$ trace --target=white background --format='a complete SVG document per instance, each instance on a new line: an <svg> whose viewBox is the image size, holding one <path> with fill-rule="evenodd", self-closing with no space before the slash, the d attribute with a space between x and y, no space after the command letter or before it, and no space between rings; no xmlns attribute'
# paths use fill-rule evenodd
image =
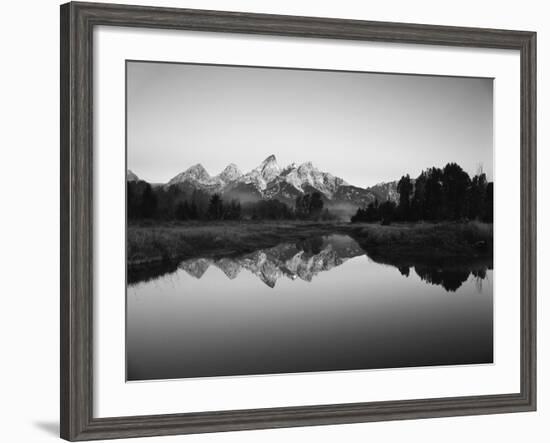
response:
<svg viewBox="0 0 550 443"><path fill-rule="evenodd" d="M58 292L59 288L58 235L58 194L59 190L58 143L59 12L57 1L12 2L3 6L1 88L2 160L0 164L1 200L0 233L3 306L0 323L3 354L0 376L0 402L2 417L1 440L12 442L40 442L55 439L58 431ZM542 228L548 221L550 209L545 190L550 179L542 173L550 164L550 154L544 148L550 141L543 123L548 120L549 93L543 78L550 60L550 16L545 9L545 2L463 1L454 3L430 1L391 1L371 3L353 1L286 1L268 2L207 0L203 1L162 1L158 5L393 21L538 30L539 173L539 411L535 413L334 426L148 439L152 441L220 442L289 441L363 441L367 438L374 441L481 441L488 439L495 441L547 441L550 394L545 378L550 360L550 352L545 339L550 329L546 323L549 304L544 298L549 281L544 275L548 260L549 237Z"/></svg>

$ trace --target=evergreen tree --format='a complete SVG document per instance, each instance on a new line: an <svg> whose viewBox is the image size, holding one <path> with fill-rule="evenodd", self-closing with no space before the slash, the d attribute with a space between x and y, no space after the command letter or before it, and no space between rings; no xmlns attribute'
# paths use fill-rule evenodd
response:
<svg viewBox="0 0 550 443"><path fill-rule="evenodd" d="M225 215L224 218L230 220L236 220L240 219L241 215L241 206L239 201L237 200L231 200L231 202L227 205L224 208Z"/></svg>
<svg viewBox="0 0 550 443"><path fill-rule="evenodd" d="M376 221L380 221L381 217L380 218L379 205L378 200L375 198L374 202L369 203L366 208L358 208L358 209L355 215L351 217L351 222L366 222L371 223Z"/></svg>
<svg viewBox="0 0 550 443"><path fill-rule="evenodd" d="M311 193L306 193L297 197L295 201L295 212L297 217L302 218L319 218L321 215L323 210L324 204L322 199L322 195L318 192Z"/></svg>
<svg viewBox="0 0 550 443"><path fill-rule="evenodd" d="M424 170L418 177L415 181L414 191L411 203L411 219L416 221L422 219L426 217L425 205L427 176Z"/></svg>
<svg viewBox="0 0 550 443"><path fill-rule="evenodd" d="M321 194L318 192L313 192L311 195L309 205L309 216L312 218L317 218L321 215L323 208L323 202Z"/></svg>
<svg viewBox="0 0 550 443"><path fill-rule="evenodd" d="M183 201L185 202L180 202L177 206L175 212L175 216L177 220L184 221L190 219L190 210L187 201Z"/></svg>
<svg viewBox="0 0 550 443"><path fill-rule="evenodd" d="M141 214L143 218L154 218L156 214L157 206L157 198L150 184L147 182L142 195L141 204Z"/></svg>
<svg viewBox="0 0 550 443"><path fill-rule="evenodd" d="M138 189L136 189L136 184L132 182L127 182L127 215L129 219L135 219L140 217L141 213L141 197Z"/></svg>
<svg viewBox="0 0 550 443"><path fill-rule="evenodd" d="M197 189L194 189L191 198L191 203L195 210L196 215L194 219L205 219L209 217L209 211L210 203L212 196L205 192ZM221 199L219 195L217 196Z"/></svg>
<svg viewBox="0 0 550 443"><path fill-rule="evenodd" d="M436 220L441 218L443 213L443 201L442 178L443 174L441 169L433 167L426 172L426 180L424 202L423 201L424 211L423 218L430 220Z"/></svg>
<svg viewBox="0 0 550 443"><path fill-rule="evenodd" d="M307 194L300 195L296 198L295 205L295 210L297 217L302 218L308 218L310 209L311 198L311 194Z"/></svg>
<svg viewBox="0 0 550 443"><path fill-rule="evenodd" d="M256 203L251 207L253 219L272 219L276 220L283 219L289 219L293 218L293 214L291 209L285 204L276 199L270 200L262 200Z"/></svg>
<svg viewBox="0 0 550 443"><path fill-rule="evenodd" d="M399 205L398 209L399 213L401 219L405 220L409 220L411 215L411 207L410 209L412 190L413 192L413 186L409 175L407 174L400 179L397 186L397 190L399 194Z"/></svg>
<svg viewBox="0 0 550 443"><path fill-rule="evenodd" d="M444 206L442 215L447 219L458 220L464 217L468 214L468 191L470 187L470 179L467 173L456 163L450 163L445 166L441 179L442 183L442 189Z"/></svg>
<svg viewBox="0 0 550 443"><path fill-rule="evenodd" d="M219 194L213 194L210 201L207 213L209 218L215 220L219 220L223 219L224 213L223 206L223 202Z"/></svg>
<svg viewBox="0 0 550 443"><path fill-rule="evenodd" d="M483 173L477 175L472 178L469 193L469 219L483 219L484 215L485 205L485 201L487 189L487 184L486 175Z"/></svg>
<svg viewBox="0 0 550 443"><path fill-rule="evenodd" d="M195 201L192 201L190 205L189 206L188 218L191 220L195 220L198 219L198 211L197 206Z"/></svg>
<svg viewBox="0 0 550 443"><path fill-rule="evenodd" d="M379 205L379 212L382 225L388 225L392 223L395 217L397 205L393 202L389 200Z"/></svg>

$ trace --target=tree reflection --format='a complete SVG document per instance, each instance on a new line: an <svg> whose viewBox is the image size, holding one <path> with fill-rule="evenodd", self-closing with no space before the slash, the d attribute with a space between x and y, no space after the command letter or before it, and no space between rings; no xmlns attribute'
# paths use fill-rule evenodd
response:
<svg viewBox="0 0 550 443"><path fill-rule="evenodd" d="M366 255L374 262L395 267L403 277L410 278L412 269L420 279L428 284L440 286L448 292L455 292L473 275L476 286L480 292L488 269L492 269L492 259L475 257L466 259L449 258L445 260L435 260L431 257L423 257L417 254L413 259L400 256L394 256L391 247L381 250L367 251L348 235L329 235L317 236L291 243L282 243L270 248L265 248L249 253L236 256L206 257L191 258L178 264L170 263L134 272L128 273L128 281L130 285L154 279L181 270L196 279L207 278L207 270L212 266L221 270L229 280L237 279L243 270L247 271L255 275L269 287L274 288L279 278L297 279L310 282L320 273L327 272L344 263L350 258Z"/></svg>
<svg viewBox="0 0 550 443"><path fill-rule="evenodd" d="M415 272L422 280L434 285L439 285L449 292L454 292L461 287L463 283L467 281L470 275L470 271L467 269L448 269L424 266L415 266Z"/></svg>

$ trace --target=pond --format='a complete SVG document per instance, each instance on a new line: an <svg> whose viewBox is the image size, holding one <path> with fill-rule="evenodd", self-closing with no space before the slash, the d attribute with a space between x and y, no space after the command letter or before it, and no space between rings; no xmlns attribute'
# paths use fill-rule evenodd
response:
<svg viewBox="0 0 550 443"><path fill-rule="evenodd" d="M493 265L476 260L466 264L446 266L421 263L410 266L393 266L375 261L348 235L329 235L295 243L286 243L239 256L194 258L180 263L164 274L132 282L127 289L127 381L202 377L406 367L493 363Z"/></svg>

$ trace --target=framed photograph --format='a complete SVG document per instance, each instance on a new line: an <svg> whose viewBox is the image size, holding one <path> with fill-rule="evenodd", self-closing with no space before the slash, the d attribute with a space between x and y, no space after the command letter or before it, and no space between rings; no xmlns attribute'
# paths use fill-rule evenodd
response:
<svg viewBox="0 0 550 443"><path fill-rule="evenodd" d="M61 7L61 437L70 441L527 411L536 409L536 34L532 32L69 2Z"/></svg>

